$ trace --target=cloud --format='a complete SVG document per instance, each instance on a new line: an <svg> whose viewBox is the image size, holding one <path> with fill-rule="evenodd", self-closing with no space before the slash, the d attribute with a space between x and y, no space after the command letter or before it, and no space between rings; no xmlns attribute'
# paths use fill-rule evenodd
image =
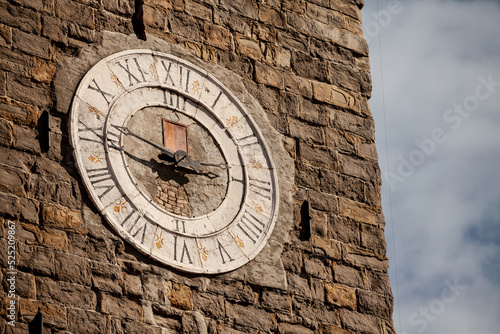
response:
<svg viewBox="0 0 500 334"><path fill-rule="evenodd" d="M409 333L496 333L499 325L500 273L500 84L489 97L479 101L467 116L461 116L460 123L446 121L445 114L457 116L454 107L469 105L482 82L480 77L500 82L500 23L500 1L443 1L417 0L400 2L401 10L391 15L379 29L379 33L366 32L367 24L372 27L377 14L390 9L389 1L375 2L367 2L363 11L365 34L369 37L370 53L374 91L370 102L375 119L378 149L382 171L396 173L403 160L410 161L410 157L424 157L424 161L413 165L414 171L391 191L388 180L384 180L383 190L384 210L388 223L386 230L392 287L394 292L399 291L400 314L395 313L396 328ZM456 279L468 288L438 315L430 313L431 321L419 313L423 309L438 305L446 281ZM426 154L421 147L422 143L432 139L434 129L441 129L447 140L435 144L431 154ZM399 285L395 282L396 257ZM384 87L381 86L381 66L383 70ZM385 112L382 100L382 93L385 97ZM427 322L424 330L422 323L422 318Z"/></svg>

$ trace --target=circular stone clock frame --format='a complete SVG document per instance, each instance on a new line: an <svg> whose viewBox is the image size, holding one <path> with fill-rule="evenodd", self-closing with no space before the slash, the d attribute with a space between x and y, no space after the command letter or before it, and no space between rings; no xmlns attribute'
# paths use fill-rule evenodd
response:
<svg viewBox="0 0 500 334"><path fill-rule="evenodd" d="M98 209L117 233L141 252L165 264L186 272L212 274L227 272L240 267L255 257L264 247L272 232L277 218L279 197L276 170L268 147L260 130L242 103L216 78L197 66L169 54L148 50L130 50L111 55L100 61L89 70L80 83L73 99L70 120L71 141L77 166L89 195ZM124 144L125 132L128 120L138 111L148 107L158 107L183 114L197 121L215 140L229 169L220 171L227 174L227 187L221 204L212 212L195 217L183 217L168 211L158 205L141 190L128 166Z"/></svg>

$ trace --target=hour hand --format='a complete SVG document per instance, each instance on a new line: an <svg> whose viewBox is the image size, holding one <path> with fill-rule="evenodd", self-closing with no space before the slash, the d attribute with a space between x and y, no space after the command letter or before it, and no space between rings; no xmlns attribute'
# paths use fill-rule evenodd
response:
<svg viewBox="0 0 500 334"><path fill-rule="evenodd" d="M162 152L162 155L164 155L170 159L174 159L174 152L153 142L138 135L126 127L119 126L115 125L111 125L123 134L126 135L130 135L139 139L143 141L156 148Z"/></svg>

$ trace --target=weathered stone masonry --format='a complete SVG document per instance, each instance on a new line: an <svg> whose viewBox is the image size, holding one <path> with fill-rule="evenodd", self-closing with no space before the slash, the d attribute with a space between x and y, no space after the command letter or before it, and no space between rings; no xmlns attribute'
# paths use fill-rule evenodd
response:
<svg viewBox="0 0 500 334"><path fill-rule="evenodd" d="M294 219L281 259L286 275L285 285L255 278L243 268L229 274L202 277L176 272L143 256L115 235L93 206L76 171L68 139L68 114L72 93L83 73L68 77L68 87L62 87L57 81L62 58L78 57L85 49L101 42L105 30L120 33L136 40L132 24L134 0L0 0L0 248L1 282L0 333L27 333L28 324L40 308L44 318L45 333L394 333L391 317L393 300L389 283L380 194L381 181L374 141L374 125L368 104L371 88L367 45L361 33L361 10L364 0L198 0L144 0L143 16L148 38L174 44L205 63L220 66L240 77L245 87L259 102L274 128L284 136L283 145L294 161ZM18 311L16 327L8 326L6 316L7 288L6 279L7 220L16 222ZM307 239L302 211L305 199L311 203L312 237Z"/></svg>

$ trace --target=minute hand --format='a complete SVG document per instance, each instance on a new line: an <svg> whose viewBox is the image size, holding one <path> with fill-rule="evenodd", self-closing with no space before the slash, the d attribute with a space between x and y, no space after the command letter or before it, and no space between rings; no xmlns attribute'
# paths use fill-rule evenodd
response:
<svg viewBox="0 0 500 334"><path fill-rule="evenodd" d="M174 157L174 152L168 149L148 140L138 135L130 130L126 127L116 126L118 125L113 125L113 127L114 127L124 134L133 136L147 143L156 148L173 159Z"/></svg>

